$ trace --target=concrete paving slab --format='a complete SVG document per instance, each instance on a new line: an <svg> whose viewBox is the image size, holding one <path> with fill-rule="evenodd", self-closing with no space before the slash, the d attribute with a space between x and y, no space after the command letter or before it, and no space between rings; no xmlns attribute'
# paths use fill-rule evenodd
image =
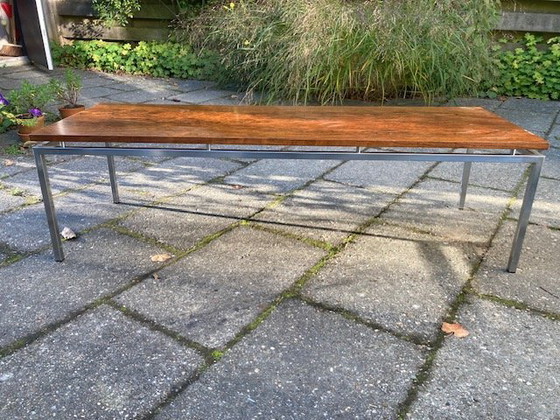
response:
<svg viewBox="0 0 560 420"><path fill-rule="evenodd" d="M150 256L161 253L161 249L106 229L101 229L64 244L66 258L64 262L55 262L50 250L24 259L6 267L0 268L0 310L2 314L0 318L0 346L4 346L16 340L38 331L48 325L59 321L97 299L122 287L138 277L162 265L150 261Z"/></svg>
<svg viewBox="0 0 560 420"><path fill-rule="evenodd" d="M122 91L106 86L92 86L90 87L86 87L81 90L80 95L83 99L95 99L100 98L107 97L112 99L116 94L122 94Z"/></svg>
<svg viewBox="0 0 560 420"><path fill-rule="evenodd" d="M130 86L133 86L140 90L151 92L174 90L178 92L182 90L176 81L176 79L160 78L137 76L125 75L121 75L113 80L119 80L125 83Z"/></svg>
<svg viewBox="0 0 560 420"><path fill-rule="evenodd" d="M107 159L103 157L86 156L80 158L67 161L49 166L48 170L51 189L53 194L57 194L66 190L81 188L96 182L108 181L109 177L107 163ZM41 197L41 191L36 170L32 170L7 178L2 181L6 186L13 188L21 188L36 196ZM116 157L115 162L117 173L133 171L145 167L141 162L121 157Z"/></svg>
<svg viewBox="0 0 560 420"><path fill-rule="evenodd" d="M5 94L11 90L18 89L20 88L23 80L18 78L19 79L9 79L5 77L3 76L0 80L0 88L4 95Z"/></svg>
<svg viewBox="0 0 560 420"><path fill-rule="evenodd" d="M20 155L0 154L0 182L4 179L8 177L18 173L35 169L35 165L33 160L27 156ZM0 147L2 144L0 139L0 141ZM0 153L3 151L0 148Z"/></svg>
<svg viewBox="0 0 560 420"><path fill-rule="evenodd" d="M560 228L560 181L544 178L540 178L530 218L530 222ZM519 217L519 213L522 203L523 194L525 190L524 185L522 192L514 204L511 216L516 219Z"/></svg>
<svg viewBox="0 0 560 420"><path fill-rule="evenodd" d="M516 223L508 222L502 228L494 240L492 245L473 281L473 286L479 293L494 295L504 299L522 302L534 308L554 312L560 314L560 266L557 261L560 254L560 231L549 229L545 227L532 225L528 227L527 233L520 259L519 267L515 274L507 273L504 268L504 261L509 254L512 240L515 231Z"/></svg>
<svg viewBox="0 0 560 420"><path fill-rule="evenodd" d="M501 104L500 109L510 109L514 110L525 111L530 110L531 112L544 113L557 114L560 110L560 101L545 101L537 99L521 98L509 98Z"/></svg>
<svg viewBox="0 0 560 420"><path fill-rule="evenodd" d="M263 208L272 201L273 197L242 190L236 190L228 185L212 185L194 189L185 194L171 199L163 204L142 209L121 221L122 225L134 231L153 238L164 243L183 249L188 249L207 236L217 232L252 215Z"/></svg>
<svg viewBox="0 0 560 420"><path fill-rule="evenodd" d="M467 280L477 253L473 248L445 242L440 239L394 227L379 224L372 227L365 236L360 237L326 265L304 288L304 295L316 301L351 311L368 320L394 331L424 340L434 340L442 319L448 313L449 307Z"/></svg>
<svg viewBox="0 0 560 420"><path fill-rule="evenodd" d="M12 67L0 67L0 75L6 75L18 72L28 71L34 67L28 64L23 64L25 65L21 65Z"/></svg>
<svg viewBox="0 0 560 420"><path fill-rule="evenodd" d="M450 100L442 106L449 107L483 107L488 110L493 111L502 105L502 101L494 99L478 98L455 98Z"/></svg>
<svg viewBox="0 0 560 420"><path fill-rule="evenodd" d="M95 98L84 98L80 99L80 103L86 107L87 108L93 107L95 105L101 103L122 103L119 101L114 100L110 97L97 97Z"/></svg>
<svg viewBox="0 0 560 420"><path fill-rule="evenodd" d="M353 232L360 224L377 215L395 196L387 194L373 193L362 188L349 187L336 183L319 180L303 190L297 191L280 205L259 214L256 219L265 226L326 242L337 243Z"/></svg>
<svg viewBox="0 0 560 420"><path fill-rule="evenodd" d="M275 418L282 419L347 418L395 418L398 405L404 398L423 356L421 349L384 333L353 323L335 314L319 311L299 302L292 301L282 305L253 333L204 374L200 381L192 385L155 418L162 419L192 418L237 419Z"/></svg>
<svg viewBox="0 0 560 420"><path fill-rule="evenodd" d="M204 89L211 89L216 86L216 82L199 80L177 79L173 79L172 84L177 87L181 90L185 92L189 92Z"/></svg>
<svg viewBox="0 0 560 420"><path fill-rule="evenodd" d="M30 71L15 72L8 75L2 76L9 79L16 80L24 81L25 80L30 82L34 84L43 84L48 83L50 79L49 75L44 72L35 70L28 70Z"/></svg>
<svg viewBox="0 0 560 420"><path fill-rule="evenodd" d="M228 150L240 150L261 151L280 151L285 150L285 146L262 146L240 145L211 145L212 149L221 150L225 149ZM233 159L238 162L242 162L247 163L255 162L259 159L239 158ZM202 148L206 148L206 145L202 145Z"/></svg>
<svg viewBox="0 0 560 420"><path fill-rule="evenodd" d="M22 205L26 203L26 198L23 194L22 190L14 188L8 189L9 188L4 188L0 180L0 213L17 207Z"/></svg>
<svg viewBox="0 0 560 420"><path fill-rule="evenodd" d="M0 398L3 402L0 408L0 417L8 419L24 418L28 419L53 418L138 418L165 397L174 386L186 380L203 361L193 350L187 349L160 333L151 330L129 319L113 309L103 306L80 317L70 324L62 327L49 336L0 361Z"/></svg>
<svg viewBox="0 0 560 420"><path fill-rule="evenodd" d="M117 217L123 213L132 210L129 206L113 204L110 187L106 186L98 186L63 196L55 200L55 207L60 229L67 226L76 232L92 227ZM18 211L0 215L0 223L2 235L0 241L15 249L22 251L33 251L51 244L44 207L41 202L24 208Z"/></svg>
<svg viewBox="0 0 560 420"><path fill-rule="evenodd" d="M559 148L560 146L560 124L554 124L550 130L550 131L546 137L546 139L550 142L551 146Z"/></svg>
<svg viewBox="0 0 560 420"><path fill-rule="evenodd" d="M333 181L348 185L366 188L375 191L393 194L398 194L405 190L415 182L428 170L433 163L427 162L378 162L348 161L324 177L327 180Z"/></svg>
<svg viewBox="0 0 560 420"><path fill-rule="evenodd" d="M541 172L541 176L552 178L560 180L560 148L552 148L542 153L546 156Z"/></svg>
<svg viewBox="0 0 560 420"><path fill-rule="evenodd" d="M115 101L126 103L142 103L155 100L160 101L166 100L166 98L177 95L177 91L168 89L166 90L137 90L125 92L122 92L111 95L111 99ZM170 101L166 101L167 104Z"/></svg>
<svg viewBox="0 0 560 420"><path fill-rule="evenodd" d="M535 112L532 110L509 109L501 107L495 110L497 114L527 130L541 136L550 129L556 117L556 113L547 113Z"/></svg>
<svg viewBox="0 0 560 420"><path fill-rule="evenodd" d="M119 181L125 199L127 193L147 201L152 201L167 195L176 194L190 188L195 184L205 183L217 177L225 175L234 171L243 165L239 163L227 160L194 158L181 157L167 160L159 164L147 167L139 171L121 175Z"/></svg>
<svg viewBox="0 0 560 420"><path fill-rule="evenodd" d="M508 191L513 191L521 179L528 166L527 164L488 163L487 163L473 162L471 172L469 179L469 185L474 185L498 189ZM464 164L460 163L442 162L430 172L430 176L457 182L461 183ZM457 189L460 190L460 185Z"/></svg>
<svg viewBox="0 0 560 420"><path fill-rule="evenodd" d="M250 228L238 228L159 273L160 280L149 279L119 296L118 302L139 312L161 324L191 339L210 347L222 346L232 339L284 290L291 286L305 271L324 255L324 251L293 240Z"/></svg>
<svg viewBox="0 0 560 420"><path fill-rule="evenodd" d="M4 133L0 133L0 146L1 148L8 147L15 144L19 145L20 141L19 137L16 131L17 130L10 130Z"/></svg>
<svg viewBox="0 0 560 420"><path fill-rule="evenodd" d="M463 306L457 320L471 332L465 339L446 338L443 347L437 354L429 381L423 386L407 418L414 419L491 419L554 419L560 417L560 384L558 380L560 373L558 337L560 333L560 323L545 318L541 316L483 301L475 300L472 304Z"/></svg>
<svg viewBox="0 0 560 420"><path fill-rule="evenodd" d="M251 189L263 192L282 194L303 186L307 182L319 177L340 162L334 161L321 161L317 160L310 161L262 159L238 171L234 174L226 177L225 182L231 184L244 186Z"/></svg>
<svg viewBox="0 0 560 420"><path fill-rule="evenodd" d="M111 75L107 74L99 73L95 73L86 71L81 73L82 79L82 83L83 89L94 87L109 86L116 84Z"/></svg>
<svg viewBox="0 0 560 420"><path fill-rule="evenodd" d="M403 353L400 345L407 345L414 356L421 351L404 340L398 340L389 334L364 327L337 315L322 311L310 317L305 314L310 311L315 314L316 310L301 304L293 309L286 309L292 302L274 310L271 317L232 348L230 353L186 389L162 415L174 418L188 417L189 407L194 407L192 413L201 413L203 418L289 417L298 414L299 418L336 417L386 418L396 417L395 408L410 391L411 379L418 367L418 363L405 355L403 363L393 363L388 357L399 358ZM288 286L308 267L324 254L321 250L305 246L300 242L257 230L263 236L249 235L242 232L253 232L247 227L229 233L231 239L226 235L182 260L183 265L173 264L160 272L160 284L153 279L145 280L153 283L143 291L138 287L130 290L130 300L138 304L139 311L157 322L164 320L169 324L161 323L207 345L222 345L256 317L274 297ZM380 329L388 329L425 341L432 340L441 320L464 281L465 276L480 256L480 248L471 243L465 244L466 237L459 238L459 233L456 241L420 233L426 227L431 228L429 221L418 219L418 226L414 219L416 215L410 216L404 213L400 217L411 224L401 228L374 225L365 236L377 234L372 240L374 247L360 246L363 237L343 251L336 259L328 263L324 270L330 270L324 299L320 301L327 305L338 305L378 324ZM50 242L41 204L9 214L0 214L0 261L20 250L35 250L41 246L46 248L40 255L27 255L20 261L0 269L0 325L0 334L6 329L3 325L4 308L9 308L7 323L20 326L13 339L6 338L7 342L32 334L45 325L64 319L90 302L122 285L125 277L136 273L136 266L151 262L143 259L140 264L135 261L137 257L127 258L127 249L137 250L134 245L121 247L120 235L109 232L107 239L99 241L102 250L88 248L91 243L86 240L97 231L85 235L76 242L65 243L65 251L71 252L83 242L84 248L78 249L93 266L72 264L57 281L55 271L48 263L53 263L48 248ZM92 365L90 370L71 371L68 382L55 374L46 375L43 366L64 366L74 355L64 351L56 344L49 347L49 352L41 350L41 363L35 363L29 352L45 340L55 336L66 327L62 327L11 355L24 373L18 377L16 385L9 383L10 401L1 397L3 383L13 378L0 370L0 398L27 409L36 398L38 408L56 406L52 414L59 417L73 416L113 418L144 417L178 381L183 381L186 376L157 377L162 379L154 385L154 375L143 373L142 362L134 365L135 372L118 377L133 381L132 394L127 393L129 388L121 382L113 381L101 391L97 388L77 387L94 382L106 385L104 370L99 368L93 353L86 353L84 365ZM241 167L235 161L224 164L217 161L191 160L183 171L166 162L158 164L158 159L141 159L142 163L155 164L150 171L142 167L140 172L121 175L121 196L129 205L116 206L111 203L110 190L107 183L86 189L81 196L72 192L66 197L58 196L57 210L60 204L67 214L61 224L69 224L75 231L138 209L137 203L143 204L168 195L184 193L195 183L199 184L211 178L211 174L226 175ZM512 234L504 232L499 233L482 267L490 273L484 279L480 271L474 280L475 290L522 302L538 309L559 313L553 301L558 294L554 281L558 276L555 267L549 265L557 259L556 232L540 226L530 226L528 236L528 243L531 249L526 249L521 257L520 268L515 276L526 275L528 280L519 283L526 289L502 280L503 271L495 275L492 269L505 268ZM493 100L466 99L455 105L478 106L499 110L501 114L540 135L547 135L556 149L550 151L542 175L548 180L543 184L552 204L543 215L543 223L554 222L553 208L557 200L558 167L555 163L555 151L560 149L560 124L555 124L559 111L556 103L512 99L503 103ZM381 195L401 193L424 174L431 164L415 167L413 163L397 164L389 161L384 168L380 162L349 162L333 172L340 180L333 179L332 184L342 189L335 199L361 194L362 190L373 197L376 192L384 191ZM149 92L160 98L163 92L170 92L174 96L188 92L201 91L193 96L209 103L230 104L234 99L231 95L242 96L229 91L220 91L213 83L168 79L142 78L134 76L82 72L85 87L90 89L105 88L126 95L132 92ZM279 192L293 181L283 179L280 188L268 176L282 178L285 172L296 180L291 184L300 186L321 176L321 171L307 173L307 168L300 162L292 164L277 161L278 166L271 167L264 164L255 171L258 175L251 180L251 184L274 185L259 192ZM551 402L559 391L548 382L530 381L533 389L525 388L494 392L491 382L489 401L498 401L491 407L514 406L517 394L530 395L520 400L522 404L531 399L540 404L539 394ZM114 348L111 344L117 342L121 335L125 337L118 361L105 363L106 357L100 363L123 372L126 370L125 359L130 357L135 363L136 352L147 361L152 353L145 352L144 337L129 338L129 333L121 333L121 314L117 313L112 334L109 351ZM249 188L237 189L230 185L236 193L232 200L236 208L228 209L226 197L231 195L216 192L216 196L200 197L201 208L207 209L208 203L215 204L211 211L223 208L226 215L244 213L244 208L253 206L252 197L259 194ZM510 346L524 346L522 339L512 344L506 340L503 348L496 342L494 353L506 358L503 364L521 372L531 371L536 379L547 374L559 376L554 370L533 370L533 359L540 364L540 359L532 357L530 350L527 357L510 357ZM89 331L100 325L102 329L108 324L94 310L92 316L97 322L93 321L82 328L82 317L68 325L80 325L74 344L90 347ZM0 87L5 90L4 83L10 82L16 88L34 67L25 66L11 69L0 69ZM292 206L309 197L314 204L316 198L320 204L331 200L313 189L316 185L332 182L318 181L286 202ZM485 366L479 382L477 371L464 380L465 386L482 390L491 374L487 368L501 370L501 366L490 361ZM455 211L459 185L455 189L441 192L441 196L451 195L453 200L442 199L440 203L451 203L449 209L441 213L451 221L448 231L455 229L453 215L465 218L465 213ZM516 416L509 415L510 411L490 411L477 417L476 408L463 410L473 418L481 417L522 418L525 412L515 412ZM284 339L284 334L288 337L282 350L286 358L269 357L268 348ZM30 167L3 173L0 157L0 177L8 178L29 170L35 171L32 157L23 157L29 159ZM174 358L176 354L171 348L171 356L165 355L154 364L166 368L178 364ZM8 411L7 415L0 411L0 418L34 418L28 411ZM461 393L461 377L442 391L435 392L439 398L443 393ZM83 102L90 106L94 103L115 101L110 95L91 98L84 97ZM0 144L5 145L18 142L14 131L0 135ZM433 418L446 417L448 413L439 409L434 417L428 408L425 416L418 416L419 410L413 411L417 418ZM59 401L50 406L43 402L52 399L47 388L51 385L57 389ZM61 76L62 71L51 73L37 73L34 82ZM528 273L524 265L524 258L534 258L530 265L545 268ZM399 378L407 377L389 390L397 390L388 397L385 391L394 384L395 371ZM397 100L392 104L403 105L423 105L421 101ZM362 217L357 209L357 216L348 211L350 221L336 219L337 224L352 223L355 217ZM186 207L193 206L187 194L178 198L177 204L181 207L184 199ZM536 329L530 329L529 343L536 349ZM177 237L189 227L177 224L172 229L167 225L167 230L177 230ZM426 218L438 219L442 224L447 221L430 215L429 197L426 202ZM306 215L299 212L285 214L286 220L293 220ZM85 250L99 252L104 259L97 260L87 254ZM491 176L502 176L504 181L511 181L508 170ZM138 229L152 228L151 223L139 220ZM468 392L466 397L459 400L470 406L479 404L470 400ZM321 207L312 209L312 215L329 213ZM165 352L174 344L162 336ZM362 254L352 259L345 254L353 252L357 248ZM52 413L35 411L34 417L44 418ZM336 320L335 329L329 330L332 320L321 321L332 316ZM134 321L130 331L143 330L142 326ZM107 174L104 163L94 177ZM524 418L540 418L538 411L527 414ZM531 229L544 229L533 240ZM363 275L355 261L369 268ZM516 311L511 311L513 324L517 328ZM309 298L313 289L310 282L305 290ZM3 77L10 72L21 74L16 78ZM365 332L361 341L355 338L362 328ZM85 411L78 413L65 407L79 407ZM367 266L371 261L371 257L381 268ZM18 246L11 248L5 241L5 237ZM315 323L301 322L309 318L321 320ZM542 412L547 414L552 410L541 404ZM427 395L427 391L422 390L417 403ZM505 399L494 398L501 392L507 394ZM54 157L57 166L66 158ZM514 223L507 222L505 228L512 230ZM504 325L510 321L509 315L502 318ZM544 343L544 352L554 354ZM183 369L189 376L192 372L190 363L188 369ZM161 273L169 273L169 284ZM481 193L495 194L494 190L488 189ZM467 205L473 203L470 190ZM511 331L504 328L502 335L506 336ZM197 356L194 366L199 366L201 361ZM119 265L115 275L112 263ZM225 374L221 373L224 366L230 370ZM155 315L151 315L145 308L153 309ZM355 101L354 105L372 105ZM98 403L105 404L108 399L108 404L90 408ZM358 202L351 202L349 206L359 206ZM243 176L251 175L248 167ZM386 336L391 342L379 341ZM471 217L466 217L466 222L471 224ZM191 274L191 262L196 267ZM434 366L438 376L440 366ZM212 277L210 282L202 273ZM289 267L291 271L284 273L285 267ZM541 292L550 296L545 300ZM138 97L133 95L131 100L137 101ZM106 411L107 405L115 411ZM245 409L249 405L257 410ZM162 221L155 219L154 226ZM50 284L54 284L52 291L48 288ZM250 201L238 201L242 197ZM66 389L67 382L73 387ZM377 403L384 404L380 410ZM21 404L17 399L22 394ZM326 355L327 362L321 363ZM488 201L490 207L496 205ZM538 245L530 245L535 240ZM237 256L232 263L232 255ZM239 366L246 370L240 372ZM481 181L487 181L482 175ZM279 382L281 389L275 386ZM287 328L292 328L286 335ZM299 409L296 414L294 406Z"/></svg>
<svg viewBox="0 0 560 420"><path fill-rule="evenodd" d="M220 98L227 98L232 96L236 94L235 92L226 90L208 89L201 89L179 94L174 96L170 96L169 99L178 100L182 102L194 104L199 104Z"/></svg>
<svg viewBox="0 0 560 420"><path fill-rule="evenodd" d="M105 86L124 92L128 92L135 91L139 90L139 88L124 81L112 80L110 80L110 84L108 84Z"/></svg>
<svg viewBox="0 0 560 420"><path fill-rule="evenodd" d="M471 242L483 245L490 239L510 199L509 193L472 187L468 191L464 210L458 210L460 184L430 179L426 179L409 191L394 204L382 215L382 219L412 229L421 230L441 237L460 242Z"/></svg>

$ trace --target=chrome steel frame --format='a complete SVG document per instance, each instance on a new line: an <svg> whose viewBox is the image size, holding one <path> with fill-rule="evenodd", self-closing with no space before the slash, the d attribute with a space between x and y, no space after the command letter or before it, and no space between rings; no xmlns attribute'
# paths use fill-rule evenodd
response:
<svg viewBox="0 0 560 420"><path fill-rule="evenodd" d="M38 145L33 148L54 254L55 261L64 261L64 256L49 180L45 156L53 154L64 155L78 155L107 156L110 181L114 203L120 203L114 160L114 156L189 157L212 158L286 159L338 160L405 161L450 162L463 162L464 166L459 203L460 210L464 207L472 162L523 163L530 163L530 171L507 268L512 274L516 271L535 195L544 157L536 151L530 150L524 151L514 150L507 154L476 153L469 149L465 152L432 153L369 151L357 147L354 151L318 151L288 151L284 150L272 151L214 148L208 145L204 148L189 148L113 147L107 142L104 147L95 146L77 147L57 144Z"/></svg>

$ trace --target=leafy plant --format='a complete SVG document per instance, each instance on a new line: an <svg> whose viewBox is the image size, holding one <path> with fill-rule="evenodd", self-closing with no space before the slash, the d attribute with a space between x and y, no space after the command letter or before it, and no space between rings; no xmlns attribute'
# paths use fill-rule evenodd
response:
<svg viewBox="0 0 560 420"><path fill-rule="evenodd" d="M20 155L25 154L25 153L24 149L23 151L19 144L11 144L4 149L4 152L9 155ZM1 188L1 184L0 186Z"/></svg>
<svg viewBox="0 0 560 420"><path fill-rule="evenodd" d="M50 86L55 96L60 100L67 103L69 108L80 106L78 104L79 95L82 88L82 81L80 76L71 69L66 69L63 81L60 81L56 79L51 79Z"/></svg>
<svg viewBox="0 0 560 420"><path fill-rule="evenodd" d="M140 42L136 44L98 41L75 41L72 45L56 45L52 47L54 57L57 64L69 67L98 70L108 72L122 72L132 74L150 75L156 77L199 78L209 78L218 68L218 60L215 54L208 52L200 54L195 54L190 46L172 42Z"/></svg>
<svg viewBox="0 0 560 420"><path fill-rule="evenodd" d="M99 18L105 25L110 26L115 25L124 26L128 25L130 19L134 18L134 14L140 11L142 6L141 0L92 0L92 6ZM200 9L201 5L205 5L205 0L172 0L170 8L177 14L186 14L191 15ZM164 7L169 7L165 3L161 2Z"/></svg>
<svg viewBox="0 0 560 420"><path fill-rule="evenodd" d="M178 25L177 37L202 49L208 48L219 52L227 74L247 88L270 92L271 99L282 98L303 102L318 100L323 103L339 101L346 98L377 99L420 94L428 103L436 96L451 96L476 92L481 81L491 77L490 31L497 19L497 2L493 0L465 1L461 0L371 1L343 0L242 0L233 2L219 2L213 8L209 8L193 21Z"/></svg>
<svg viewBox="0 0 560 420"><path fill-rule="evenodd" d="M8 99L10 103L9 107L13 112L15 114L25 114L30 113L36 116L42 115L42 111L48 103L53 100L53 93L49 84L36 85L24 80L19 89L12 90L8 95Z"/></svg>
<svg viewBox="0 0 560 420"><path fill-rule="evenodd" d="M15 115L10 109L10 101L6 98L0 93L0 133L5 132L11 125L15 124L17 120Z"/></svg>
<svg viewBox="0 0 560 420"><path fill-rule="evenodd" d="M519 47L512 49L507 49L499 45L494 48L495 54L495 65L498 75L493 83L485 83L482 89L487 96L494 97L499 95L510 96L523 96L538 99L560 99L560 37L554 37L545 42L542 37L527 33L522 40ZM506 44L507 40L502 40L502 44Z"/></svg>
<svg viewBox="0 0 560 420"><path fill-rule="evenodd" d="M92 4L94 11L98 14L100 19L107 25L116 25L125 26L128 24L128 20L133 17L134 13L139 11L141 9L140 0L92 0Z"/></svg>

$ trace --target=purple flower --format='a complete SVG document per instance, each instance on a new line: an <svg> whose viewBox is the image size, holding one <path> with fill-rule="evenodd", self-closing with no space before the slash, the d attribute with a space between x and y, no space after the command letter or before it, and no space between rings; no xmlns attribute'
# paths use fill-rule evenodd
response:
<svg viewBox="0 0 560 420"><path fill-rule="evenodd" d="M11 103L0 93L0 105L7 106Z"/></svg>
<svg viewBox="0 0 560 420"><path fill-rule="evenodd" d="M29 109L28 112L35 117L39 117L43 115L42 111L40 109L36 108L31 108L33 109Z"/></svg>

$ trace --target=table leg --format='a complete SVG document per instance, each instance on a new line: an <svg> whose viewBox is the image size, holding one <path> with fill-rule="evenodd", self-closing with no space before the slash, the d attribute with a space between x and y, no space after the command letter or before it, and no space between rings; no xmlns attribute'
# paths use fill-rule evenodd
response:
<svg viewBox="0 0 560 420"><path fill-rule="evenodd" d="M515 234L508 264L507 271L511 273L515 273L518 263L531 211L536 192L543 161L542 159L538 161L530 164L530 173L526 188Z"/></svg>
<svg viewBox="0 0 560 420"><path fill-rule="evenodd" d="M459 204L459 209L463 211L464 207L466 198L468 184L470 176L472 164L472 162L465 162L463 168L462 180L461 185L461 190ZM467 149L467 153L469 153L471 149Z"/></svg>
<svg viewBox="0 0 560 420"><path fill-rule="evenodd" d="M114 156L108 155L107 158L109 174L113 200L113 203L120 203L117 180L116 177L116 173L114 160ZM111 147L111 143L106 143L106 147Z"/></svg>
<svg viewBox="0 0 560 420"><path fill-rule="evenodd" d="M34 149L34 154L38 175L40 185L48 224L55 261L59 262L64 260L64 256L61 239L59 233L59 228L53 201L48 175L48 171L44 154L41 153Z"/></svg>

